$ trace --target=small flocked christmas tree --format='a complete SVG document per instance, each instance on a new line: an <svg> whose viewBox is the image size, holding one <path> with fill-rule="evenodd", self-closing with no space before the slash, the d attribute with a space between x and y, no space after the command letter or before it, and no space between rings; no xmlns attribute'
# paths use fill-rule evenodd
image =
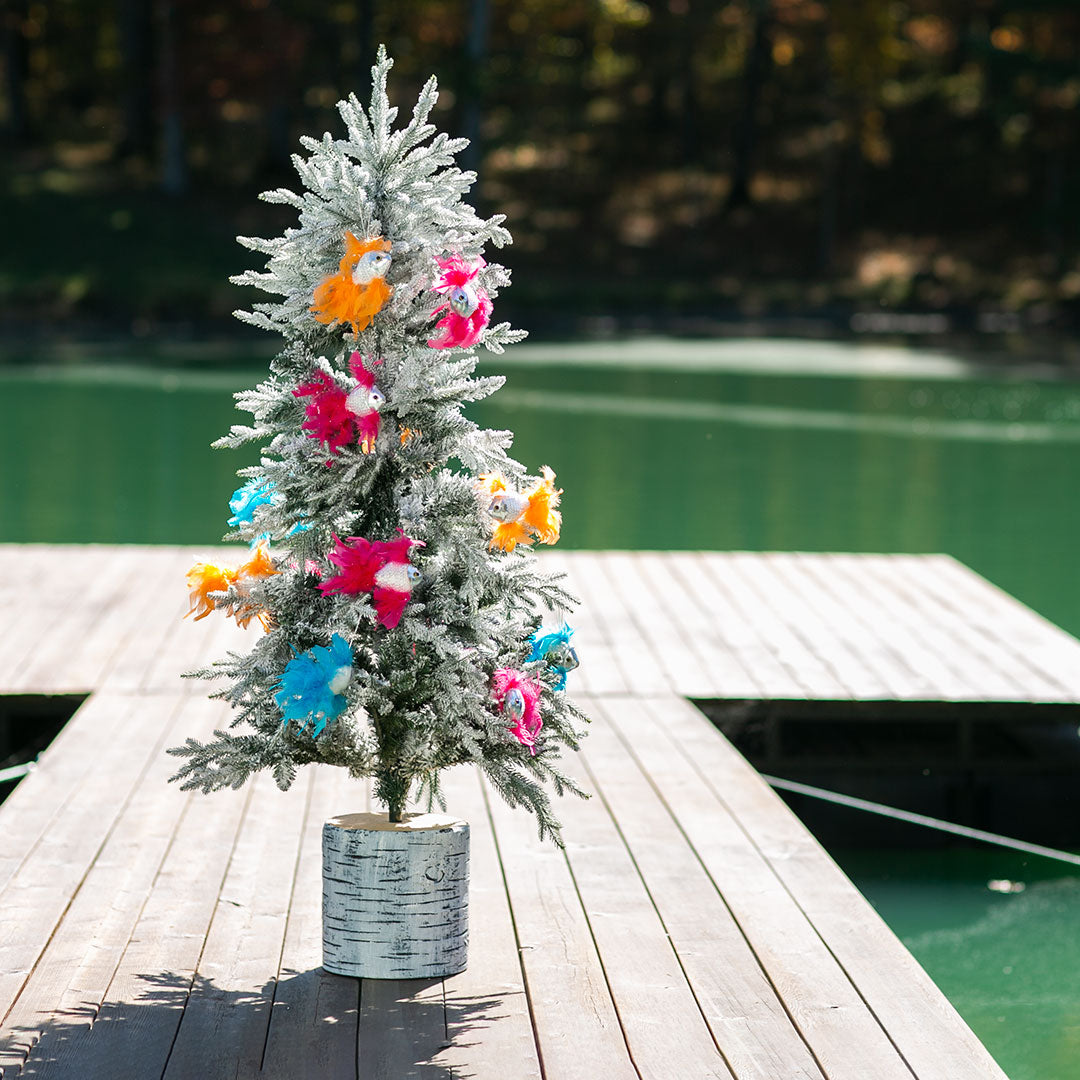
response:
<svg viewBox="0 0 1080 1080"><path fill-rule="evenodd" d="M510 283L508 270L483 258L484 246L510 243L500 215L482 221L462 199L476 177L455 167L454 157L467 143L439 133L426 121L438 95L433 77L422 90L410 123L395 131L385 83L392 63L380 49L367 113L354 96L338 104L348 137L302 140L310 156L293 158L306 191L274 190L261 198L297 208L298 226L271 240L241 238L241 243L268 256L266 272L246 272L233 280L280 297L237 316L286 339L266 381L236 398L255 419L216 442L220 448L259 442L263 453L230 503L232 536L252 544L251 554L236 570L199 563L187 578L196 620L215 611L263 628L248 655L232 654L198 676L228 681L217 693L235 707L231 729L169 750L185 760L173 780L205 791L242 785L255 770L270 769L281 789L289 788L300 765L320 761L344 767L355 777L374 777L374 793L398 822L409 800L442 804L438 776L445 767L474 762L509 803L533 810L542 836L559 837L544 783L578 792L557 766L561 746L576 747L583 717L561 691L576 660L566 625L543 630L541 612L569 611L575 601L538 564L531 545L557 541L561 522L554 474L545 466L535 478L507 455L512 433L480 429L462 414L463 405L496 392L502 377L474 377L479 344L497 354L525 333L489 321L498 290Z"/></svg>

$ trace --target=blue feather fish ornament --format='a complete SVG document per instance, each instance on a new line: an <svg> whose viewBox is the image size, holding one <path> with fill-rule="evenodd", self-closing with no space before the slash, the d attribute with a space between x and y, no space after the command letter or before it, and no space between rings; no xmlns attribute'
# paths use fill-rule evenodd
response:
<svg viewBox="0 0 1080 1080"><path fill-rule="evenodd" d="M310 723L312 738L316 737L345 709L347 702L344 692L351 680L353 672L353 658L350 646L340 635L334 634L329 647L317 646L307 652L297 655L287 665L277 685L280 689L274 697L283 715L283 727L296 720L301 731Z"/></svg>
<svg viewBox="0 0 1080 1080"><path fill-rule="evenodd" d="M559 629L541 634L539 628L530 639L532 647L526 661L546 660L549 667L560 675L553 689L565 690L568 672L575 669L580 665L576 651L569 643L574 631L565 621Z"/></svg>

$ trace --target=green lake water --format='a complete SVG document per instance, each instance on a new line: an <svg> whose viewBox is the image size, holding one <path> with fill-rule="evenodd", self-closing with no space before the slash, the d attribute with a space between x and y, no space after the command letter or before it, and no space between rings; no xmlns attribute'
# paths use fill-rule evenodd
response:
<svg viewBox="0 0 1080 1080"><path fill-rule="evenodd" d="M703 342L638 341L628 344L518 346L483 369L507 373L507 387L469 412L481 425L515 430L514 456L532 468L551 464L563 489L564 547L950 553L1065 628L1080 635L1080 578L1075 571L1080 519L1080 386L1045 371L1005 377L946 354L811 343L755 341ZM238 420L230 394L261 379L261 368L232 362L227 369L167 370L118 364L0 367L0 541L181 543L198 548L221 540L237 468L255 461L255 452L211 451L208 444ZM1080 1065L1080 877L1050 865L1016 865L1011 857L975 850L950 855L838 853L841 862L950 997L1014 1080L1077 1080ZM1025 891L1001 896L985 886L994 877L1022 880Z"/></svg>

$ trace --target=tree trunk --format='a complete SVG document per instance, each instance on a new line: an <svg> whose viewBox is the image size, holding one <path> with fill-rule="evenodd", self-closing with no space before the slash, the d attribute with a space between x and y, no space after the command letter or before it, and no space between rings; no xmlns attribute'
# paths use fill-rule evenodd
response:
<svg viewBox="0 0 1080 1080"><path fill-rule="evenodd" d="M152 106L154 97L152 82L152 0L122 0L119 13L119 33L123 72L123 100L124 133L120 150L121 154L150 155L152 148L153 119Z"/></svg>
<svg viewBox="0 0 1080 1080"><path fill-rule="evenodd" d="M390 824L382 814L364 814L338 816L323 824L323 965L326 971L345 976L386 979L439 978L461 972L467 964L469 824L444 814L408 814L400 825Z"/></svg>
<svg viewBox="0 0 1080 1080"><path fill-rule="evenodd" d="M7 134L11 142L18 144L29 140L29 119L25 88L29 68L28 43L24 27L28 14L28 0L11 0L0 21L0 30L2 34L3 60L8 108Z"/></svg>
<svg viewBox="0 0 1080 1080"><path fill-rule="evenodd" d="M186 192L188 184L185 137L182 116L182 96L178 54L176 9L175 0L158 0L159 64L159 80L162 130L162 156L161 181L163 190L170 195L181 195Z"/></svg>
<svg viewBox="0 0 1080 1080"><path fill-rule="evenodd" d="M753 35L744 70L741 108L735 132L735 157L732 172L732 183L724 210L731 211L750 203L749 187L752 171L752 158L758 134L757 116L762 89L771 58L770 39L772 19L771 0L755 0Z"/></svg>
<svg viewBox="0 0 1080 1080"><path fill-rule="evenodd" d="M468 27L464 56L465 68L461 82L463 103L461 112L462 122L462 135L470 140L469 146L461 153L460 158L463 168L478 172L482 158L481 128L484 106L484 84L488 47L490 15L490 0L470 0Z"/></svg>

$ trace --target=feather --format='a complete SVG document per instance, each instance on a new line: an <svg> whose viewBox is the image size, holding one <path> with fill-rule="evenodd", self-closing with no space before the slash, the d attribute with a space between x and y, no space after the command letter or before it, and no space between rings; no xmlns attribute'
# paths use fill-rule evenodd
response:
<svg viewBox="0 0 1080 1080"><path fill-rule="evenodd" d="M425 545L408 537L399 529L399 537L392 541L370 541L361 537L353 537L343 542L335 535L335 549L327 558L340 572L320 583L317 588L325 595L371 593L378 621L389 630L397 626L409 601L413 584L419 577L419 571L408 562L410 547Z"/></svg>
<svg viewBox="0 0 1080 1080"><path fill-rule="evenodd" d="M431 348L470 347L478 342L484 329L488 326L493 308L489 295L477 282L479 271L487 265L482 256L469 264L457 253L445 259L435 259L442 273L432 289L444 297L444 302L435 308L432 315L447 312L434 328L435 336L427 342Z"/></svg>
<svg viewBox="0 0 1080 1080"><path fill-rule="evenodd" d="M213 564L197 563L187 572L187 584L191 606L185 617L195 614L194 621L198 621L210 614L216 608L210 594L227 592L230 586L236 580L236 572Z"/></svg>
<svg viewBox="0 0 1080 1080"><path fill-rule="evenodd" d="M313 298L314 302L309 309L320 324L331 325L337 322L351 324L356 335L367 328L392 294L392 290L380 276L372 276L369 280L357 282L354 273L362 256L368 253L377 251L389 253L392 244L383 238L371 237L359 241L351 231L345 231L346 252L339 263L338 273L327 277L316 287Z"/></svg>
<svg viewBox="0 0 1080 1080"><path fill-rule="evenodd" d="M316 370L308 382L300 384L293 392L296 397L311 397L305 409L306 418L301 427L312 437L326 443L332 453L336 454L340 447L351 442L355 436L354 417L347 407L347 395L326 372Z"/></svg>
<svg viewBox="0 0 1080 1080"><path fill-rule="evenodd" d="M513 722L509 729L510 733L523 745L528 747L532 756L536 755L535 742L543 726L539 708L541 688L537 681L524 673L511 668L504 668L496 671L493 676L493 690L496 703L500 712L508 716ZM521 717L509 715L507 708L507 696L516 689L521 695L523 709Z"/></svg>
<svg viewBox="0 0 1080 1080"><path fill-rule="evenodd" d="M556 509L562 492L554 487L555 473L545 465L541 471L541 476L528 492L520 493L510 488L506 479L499 474L481 474L476 485L481 497L490 500L486 510L493 517L492 536L489 542L489 548L512 552L519 543L528 546L537 541L546 544L553 544L558 541L561 529L561 515Z"/></svg>
<svg viewBox="0 0 1080 1080"><path fill-rule="evenodd" d="M297 654L286 666L276 686L275 700L283 716L282 725L287 726L290 720L297 721L301 731L311 722L311 733L313 738L321 734L327 724L337 717L347 707L347 698L341 693L352 679L353 659L350 645L339 635L333 634L330 647L317 646L302 654Z"/></svg>
<svg viewBox="0 0 1080 1080"><path fill-rule="evenodd" d="M547 465L541 468L541 478L529 493L527 499L527 506L523 515L523 522L535 531L540 543L553 544L559 539L561 527L561 515L556 509L562 492L554 487L555 474Z"/></svg>

